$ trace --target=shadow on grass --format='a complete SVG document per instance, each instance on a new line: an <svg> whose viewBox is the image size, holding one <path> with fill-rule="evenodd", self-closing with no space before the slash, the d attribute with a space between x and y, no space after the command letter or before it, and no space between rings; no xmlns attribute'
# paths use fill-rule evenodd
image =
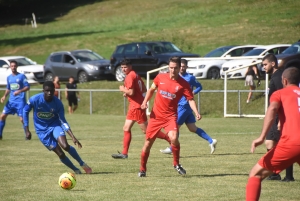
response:
<svg viewBox="0 0 300 201"><path fill-rule="evenodd" d="M94 172L90 174L85 174L83 175L88 175L101 174L115 174L115 172Z"/></svg>
<svg viewBox="0 0 300 201"><path fill-rule="evenodd" d="M229 153L215 154L217 153L211 154L201 154L193 156L180 156L180 158L195 158L202 157L213 156L211 155L216 156L228 156L233 155L231 156L240 155L257 155L266 154L264 153L252 153L248 152L250 153Z"/></svg>
<svg viewBox="0 0 300 201"><path fill-rule="evenodd" d="M249 176L249 174L217 174L207 175L204 174L200 175L189 175L185 177L218 177L233 176Z"/></svg>

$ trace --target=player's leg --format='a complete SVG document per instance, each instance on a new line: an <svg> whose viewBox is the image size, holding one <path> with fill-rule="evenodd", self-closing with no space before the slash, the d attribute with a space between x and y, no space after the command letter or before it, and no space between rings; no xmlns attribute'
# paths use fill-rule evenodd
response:
<svg viewBox="0 0 300 201"><path fill-rule="evenodd" d="M73 98L73 103L74 107L73 108L73 112L75 112L75 111L78 107L78 100L76 96Z"/></svg>
<svg viewBox="0 0 300 201"><path fill-rule="evenodd" d="M186 172L180 164L179 162L180 154L180 144L178 138L178 134L177 130L172 130L168 132L168 136L170 137L171 143L171 147L173 155L173 166L174 168L179 174L184 175L186 174Z"/></svg>
<svg viewBox="0 0 300 201"><path fill-rule="evenodd" d="M2 140L3 132L5 125L6 119L8 115L9 114L2 113L0 117L0 140Z"/></svg>
<svg viewBox="0 0 300 201"><path fill-rule="evenodd" d="M64 132L60 126L58 126L54 128L53 132L53 136L57 141L60 147L69 153L79 164L88 174L92 172L92 169L83 161L74 147L68 144L65 133Z"/></svg>
<svg viewBox="0 0 300 201"><path fill-rule="evenodd" d="M155 137L153 138L147 138L146 136L146 139L142 149L141 156L140 166L140 170L138 174L139 177L145 177L146 175L146 174L147 166L146 168L147 163L150 153L151 148L153 144L155 141Z"/></svg>
<svg viewBox="0 0 300 201"><path fill-rule="evenodd" d="M245 102L249 103L252 97L253 93L254 89L255 91L255 86L251 85L250 86L250 92L248 94L247 101ZM254 82L253 81L253 83L254 83Z"/></svg>
<svg viewBox="0 0 300 201"><path fill-rule="evenodd" d="M72 114L73 113L72 104L72 97L68 97L68 110L69 114Z"/></svg>
<svg viewBox="0 0 300 201"><path fill-rule="evenodd" d="M291 182L295 181L294 177L293 176L293 165L292 165L286 169L286 175L282 181L287 182Z"/></svg>

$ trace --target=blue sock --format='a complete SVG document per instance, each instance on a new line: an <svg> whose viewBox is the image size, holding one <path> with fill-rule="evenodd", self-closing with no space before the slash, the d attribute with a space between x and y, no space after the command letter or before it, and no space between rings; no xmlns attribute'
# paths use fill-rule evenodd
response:
<svg viewBox="0 0 300 201"><path fill-rule="evenodd" d="M76 160L77 160L81 167L84 163L82 160L74 147L70 146L70 150L67 152Z"/></svg>
<svg viewBox="0 0 300 201"><path fill-rule="evenodd" d="M24 124L23 126L24 131L25 137L26 135L26 130Z"/></svg>
<svg viewBox="0 0 300 201"><path fill-rule="evenodd" d="M211 137L203 130L201 128L197 128L196 133L196 134L209 142L210 145L213 141Z"/></svg>
<svg viewBox="0 0 300 201"><path fill-rule="evenodd" d="M1 121L0 119L0 136L2 136L4 127L5 125L5 121Z"/></svg>
<svg viewBox="0 0 300 201"><path fill-rule="evenodd" d="M66 155L63 159L59 159L61 160L61 162L74 171L78 170L78 168L74 166L74 165L69 159Z"/></svg>

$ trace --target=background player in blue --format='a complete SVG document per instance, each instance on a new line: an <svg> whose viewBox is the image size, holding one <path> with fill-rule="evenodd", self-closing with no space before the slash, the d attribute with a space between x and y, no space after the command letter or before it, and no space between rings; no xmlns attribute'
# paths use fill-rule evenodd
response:
<svg viewBox="0 0 300 201"><path fill-rule="evenodd" d="M69 134L74 144L81 148L82 146L80 142L76 138L73 134L65 118L64 113L64 108L62 102L58 98L54 96L55 88L54 83L50 81L46 81L43 85L43 92L33 96L29 99L23 110L24 125L26 130L26 136L31 139L31 133L28 127L29 123L29 119L28 117L31 110L33 107L33 119L36 132L40 140L48 150L53 151L57 154L61 161L63 163L70 168L77 174L81 174L81 171L76 167L73 164L61 149L62 148L70 154L77 161L87 174L92 173L92 169L85 163L82 160L74 147L69 145L66 138L65 131Z"/></svg>
<svg viewBox="0 0 300 201"><path fill-rule="evenodd" d="M178 112L177 123L179 128L185 123L188 128L190 132L196 133L199 137L201 137L209 142L209 145L211 149L211 154L214 153L216 147L217 141L216 139L212 139L205 131L195 125L196 120L192 110L190 107L188 102L185 97L182 97L179 102L178 105L177 114ZM183 59L181 59L181 61L180 76L186 80L190 85L192 90L193 90L193 94L197 94L198 93L202 90L202 86L201 85L196 79L193 75L186 73L186 69L188 68L187 64L187 60ZM161 152L167 154L171 154L172 152L171 147L167 147L166 149L162 150L160 150Z"/></svg>
<svg viewBox="0 0 300 201"><path fill-rule="evenodd" d="M14 115L16 112L20 119L21 123L23 124L22 112L23 108L26 103L26 93L30 88L25 75L17 72L17 69L18 65L16 61L12 60L11 62L10 60L10 68L12 72L12 74L7 77L7 85L6 90L4 95L1 99L1 103L3 103L8 95L9 93L9 99L6 104L0 117L0 140L2 139L3 131L3 130L5 126L5 122L8 115L10 114ZM24 131L25 133L25 129L23 125ZM29 140L31 139L25 138Z"/></svg>

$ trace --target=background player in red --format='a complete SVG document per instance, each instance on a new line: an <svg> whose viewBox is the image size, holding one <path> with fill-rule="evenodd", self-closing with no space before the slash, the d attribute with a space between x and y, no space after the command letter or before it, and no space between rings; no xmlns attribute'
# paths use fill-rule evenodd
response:
<svg viewBox="0 0 300 201"><path fill-rule="evenodd" d="M124 59L121 63L122 70L126 76L124 81L124 85L121 85L119 88L122 93L124 97L127 97L129 104L129 108L123 128L124 133L123 142L123 149L122 153L112 154L112 157L116 159L124 159L128 158L128 150L130 145L131 139L131 129L135 122L137 122L144 134L146 132L147 124L147 118L145 109L141 109L141 105L144 99L144 96L147 90L143 81L139 75L134 71L132 70L132 66L130 60ZM160 137L168 141L170 139L164 133L160 132Z"/></svg>
<svg viewBox="0 0 300 201"><path fill-rule="evenodd" d="M169 73L159 74L155 78L151 87L148 91L143 102L141 106L143 110L144 109L148 108L147 103L151 98L157 89L157 92L152 110L150 116L149 124L146 131L146 137L144 145L142 150L141 157L141 164L140 171L138 175L140 177L146 177L146 165L150 152L150 150L154 142L157 137L159 131L164 128L171 141L171 144L173 156L173 164L178 173L183 175L187 173L186 172L179 163L180 149L180 144L178 138L177 112L177 107L178 103L182 96L185 96L189 102L190 105L196 116L197 120L201 120L201 115L199 114L197 109L196 104L193 98L193 94L189 84L183 78L179 76L179 73L181 61L179 57L171 57L169 63Z"/></svg>
<svg viewBox="0 0 300 201"><path fill-rule="evenodd" d="M285 70L282 75L282 83L284 88L273 93L270 99L270 104L266 113L263 128L260 137L252 142L251 152L253 153L256 147L263 143L268 132L276 118L276 114L278 113L281 129L281 136L277 145L261 158L258 162L252 169L249 175L249 178L246 189L246 201L255 201L259 199L261 188L261 181L273 173L279 173L291 165L296 162L300 165L300 113L300 88L298 87L300 74L297 68L292 67Z"/></svg>

